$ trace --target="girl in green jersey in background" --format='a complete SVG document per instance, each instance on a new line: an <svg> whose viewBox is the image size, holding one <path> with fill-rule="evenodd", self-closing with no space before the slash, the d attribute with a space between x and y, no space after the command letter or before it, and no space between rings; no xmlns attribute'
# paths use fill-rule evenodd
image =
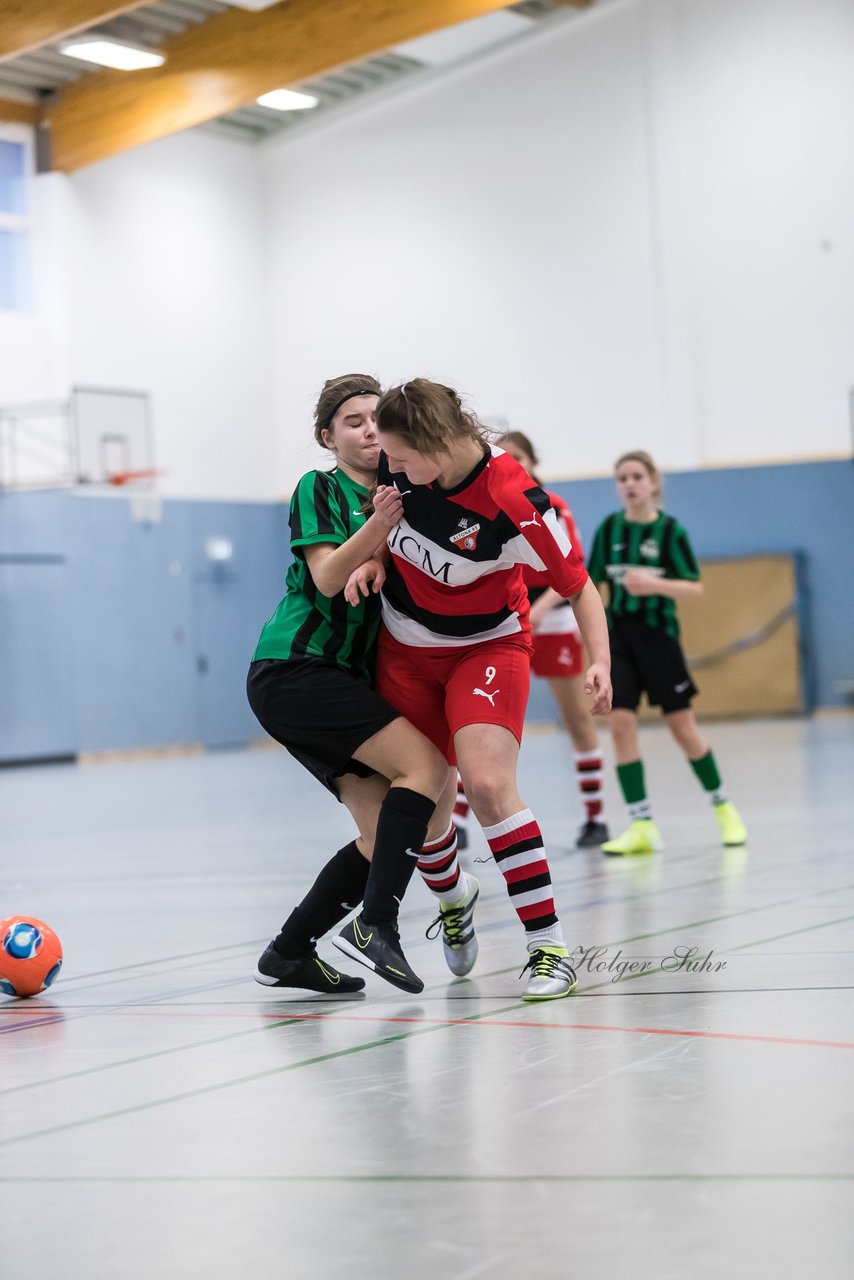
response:
<svg viewBox="0 0 854 1280"><path fill-rule="evenodd" d="M610 594L608 613L614 702L610 720L620 784L632 823L622 835L601 845L603 853L616 856L651 853L661 843L647 795L638 738L638 705L644 691L650 704L661 708L665 721L711 801L725 847L746 844L747 834L743 822L724 791L715 758L700 733L690 703L697 690L688 671L680 643L676 606L679 600L702 594L698 564L683 526L661 510L661 477L651 457L644 450L622 454L615 466L616 485L625 509L608 516L596 530L587 569L594 582L607 582Z"/></svg>

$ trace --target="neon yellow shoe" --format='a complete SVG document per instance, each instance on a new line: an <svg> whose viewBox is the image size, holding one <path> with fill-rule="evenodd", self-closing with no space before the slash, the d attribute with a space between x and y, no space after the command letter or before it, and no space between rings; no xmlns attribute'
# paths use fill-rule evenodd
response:
<svg viewBox="0 0 854 1280"><path fill-rule="evenodd" d="M520 976L530 969L531 975L522 994L523 1001L532 1001L558 999L568 995L577 987L577 976L569 960L568 952L565 947L549 946L540 946L530 952L528 961Z"/></svg>
<svg viewBox="0 0 854 1280"><path fill-rule="evenodd" d="M744 846L747 841L747 833L746 828L738 812L732 803L727 801L714 806L714 812L720 828L724 847Z"/></svg>
<svg viewBox="0 0 854 1280"><path fill-rule="evenodd" d="M661 848L661 838L657 828L651 819L635 819L629 828L618 837L601 845L602 852L607 855L618 856L631 856L651 853Z"/></svg>

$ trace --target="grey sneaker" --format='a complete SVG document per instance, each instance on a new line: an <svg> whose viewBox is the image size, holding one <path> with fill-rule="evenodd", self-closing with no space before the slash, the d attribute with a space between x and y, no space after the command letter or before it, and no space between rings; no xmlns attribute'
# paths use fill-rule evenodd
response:
<svg viewBox="0 0 854 1280"><path fill-rule="evenodd" d="M579 831L576 843L577 848L599 847L610 839L609 829L606 823L592 819L585 822Z"/></svg>
<svg viewBox="0 0 854 1280"><path fill-rule="evenodd" d="M426 936L431 939L437 937L440 927L442 932L444 955L449 969L456 976L465 976L472 970L478 954L478 943L473 924L473 911L479 895L479 881L473 876L464 872L465 882L465 895L459 903L450 906L440 905L440 913L427 929Z"/></svg>
<svg viewBox="0 0 854 1280"><path fill-rule="evenodd" d="M522 996L525 1001L556 999L566 996L577 986L577 977L570 963L568 955L564 948L543 946L533 950L520 976L530 969L531 973Z"/></svg>

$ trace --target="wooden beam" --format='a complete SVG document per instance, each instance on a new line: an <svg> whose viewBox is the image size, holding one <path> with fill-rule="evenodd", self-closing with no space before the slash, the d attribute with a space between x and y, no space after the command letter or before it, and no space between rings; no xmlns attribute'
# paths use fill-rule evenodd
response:
<svg viewBox="0 0 854 1280"><path fill-rule="evenodd" d="M381 4L355 0L286 0L262 12L231 9L166 41L161 47L167 58L163 67L134 73L102 72L86 77L64 89L45 117L51 133L52 167L69 172L125 150L212 119L253 102L261 94L279 87L293 86L430 32L507 7L506 0L386 0Z"/></svg>
<svg viewBox="0 0 854 1280"><path fill-rule="evenodd" d="M38 105L0 98L0 121L30 124L36 125L41 118L42 110Z"/></svg>
<svg viewBox="0 0 854 1280"><path fill-rule="evenodd" d="M115 17L120 14L139 7L144 0L79 0L0 0L0 62Z"/></svg>

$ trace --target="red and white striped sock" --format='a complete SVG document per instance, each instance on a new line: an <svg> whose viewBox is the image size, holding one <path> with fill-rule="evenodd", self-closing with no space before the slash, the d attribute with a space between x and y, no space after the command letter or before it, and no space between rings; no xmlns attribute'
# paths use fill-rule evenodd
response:
<svg viewBox="0 0 854 1280"><path fill-rule="evenodd" d="M550 872L540 829L530 809L524 809L499 823L483 829L492 854L505 879L510 899L525 930L528 949L539 944L564 946L562 930L556 914Z"/></svg>
<svg viewBox="0 0 854 1280"><path fill-rule="evenodd" d="M466 883L462 876L461 870L457 855L457 845L456 832L452 822L448 829L440 839L423 845L417 865L423 881L437 899L445 905L451 905L461 900L466 893Z"/></svg>
<svg viewBox="0 0 854 1280"><path fill-rule="evenodd" d="M601 821L603 812L603 798L602 794L604 762L601 748L590 751L574 753L574 758L577 782L582 801L586 811L587 819L593 821Z"/></svg>

